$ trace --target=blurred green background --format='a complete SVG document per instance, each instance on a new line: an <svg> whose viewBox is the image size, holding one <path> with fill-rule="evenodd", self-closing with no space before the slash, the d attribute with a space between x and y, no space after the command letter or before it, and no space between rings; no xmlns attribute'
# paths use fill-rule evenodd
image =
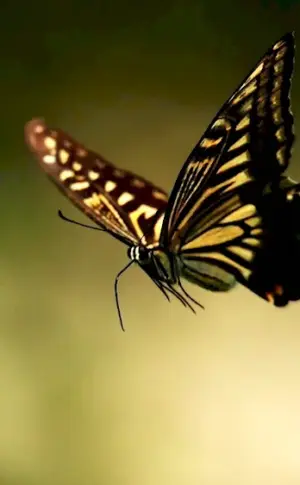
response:
<svg viewBox="0 0 300 485"><path fill-rule="evenodd" d="M50 184L23 143L23 124L34 116L44 116L50 125L60 127L120 166L135 171L170 190L181 165L218 108L269 46L286 32L295 29L300 43L300 3L289 1L216 2L205 0L99 1L3 2L0 7L1 99L1 216L0 435L0 485L266 485L295 485L300 483L300 303L277 310L240 287L228 295L214 295L192 286L187 287L207 308L196 317L175 302L170 306L137 267L129 270L120 282L120 298L127 333L123 334L119 328L112 285L117 271L126 264L126 248L107 235L65 224L57 216L58 207L68 216L86 222L83 216ZM292 95L296 124L300 116L299 58ZM296 141L290 174L300 179L299 145Z"/></svg>

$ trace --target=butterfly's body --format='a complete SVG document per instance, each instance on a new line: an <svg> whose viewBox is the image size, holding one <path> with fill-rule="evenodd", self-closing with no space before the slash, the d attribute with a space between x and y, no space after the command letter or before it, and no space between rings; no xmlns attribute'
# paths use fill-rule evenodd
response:
<svg viewBox="0 0 300 485"><path fill-rule="evenodd" d="M176 286L187 296L180 280L184 279L211 291L228 291L238 282L274 305L284 306L291 300L300 299L300 285L297 278L300 273L300 222L300 191L300 185L290 180L285 174L290 158L294 138L289 96L294 59L294 36L290 32L271 47L223 106L194 148L181 169L169 198L165 192L148 181L130 172L118 169L99 155L85 148L61 130L50 130L42 120L33 120L26 125L26 141L37 156L42 167L67 197L102 228L127 245L129 259L139 265L166 295L168 291L187 304L186 298L176 290Z"/></svg>

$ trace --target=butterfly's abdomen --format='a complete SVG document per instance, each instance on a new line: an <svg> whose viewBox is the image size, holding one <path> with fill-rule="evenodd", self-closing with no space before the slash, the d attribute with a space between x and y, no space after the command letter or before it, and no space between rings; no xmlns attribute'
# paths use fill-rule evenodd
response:
<svg viewBox="0 0 300 485"><path fill-rule="evenodd" d="M211 262L206 261L202 261L197 258L193 259L193 256L186 256L182 255L180 258L180 275L190 282L207 290L219 292L227 291L235 286L236 280L234 276L222 268Z"/></svg>
<svg viewBox="0 0 300 485"><path fill-rule="evenodd" d="M175 284L178 280L179 274L179 267L177 263L177 256L171 253L168 253L158 247L152 250L152 260L157 272L158 278L160 281L164 281L171 285Z"/></svg>

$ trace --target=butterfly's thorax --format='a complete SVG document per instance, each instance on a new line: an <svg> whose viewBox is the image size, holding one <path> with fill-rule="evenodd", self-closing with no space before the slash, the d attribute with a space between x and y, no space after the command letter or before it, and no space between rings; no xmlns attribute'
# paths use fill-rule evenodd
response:
<svg viewBox="0 0 300 485"><path fill-rule="evenodd" d="M158 248L152 250L152 252L156 265L160 268L162 277L164 275L164 279L173 285L177 280L178 271L177 268L177 258L174 254L170 252L166 252L166 251L158 247Z"/></svg>

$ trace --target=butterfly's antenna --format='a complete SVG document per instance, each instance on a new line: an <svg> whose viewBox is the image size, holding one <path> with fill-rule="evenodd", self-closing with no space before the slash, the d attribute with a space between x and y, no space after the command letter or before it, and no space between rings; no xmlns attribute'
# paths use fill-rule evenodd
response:
<svg viewBox="0 0 300 485"><path fill-rule="evenodd" d="M106 229L105 229L98 227L93 226L78 222L69 218L64 215L63 214L61 210L58 210L58 214L61 219L67 222L75 224L80 226L83 227L96 230L101 231L107 232Z"/></svg>
<svg viewBox="0 0 300 485"><path fill-rule="evenodd" d="M118 293L118 282L120 277L134 262L132 259L117 275L115 279L114 287L116 304L119 318L120 324L122 330L125 331L125 329L123 325L123 322L120 307Z"/></svg>
<svg viewBox="0 0 300 485"><path fill-rule="evenodd" d="M178 284L181 290L185 296L189 299L195 304L197 305L204 310L205 309L203 305L201 304L196 300L189 295L184 288L182 284L180 279L179 278Z"/></svg>

